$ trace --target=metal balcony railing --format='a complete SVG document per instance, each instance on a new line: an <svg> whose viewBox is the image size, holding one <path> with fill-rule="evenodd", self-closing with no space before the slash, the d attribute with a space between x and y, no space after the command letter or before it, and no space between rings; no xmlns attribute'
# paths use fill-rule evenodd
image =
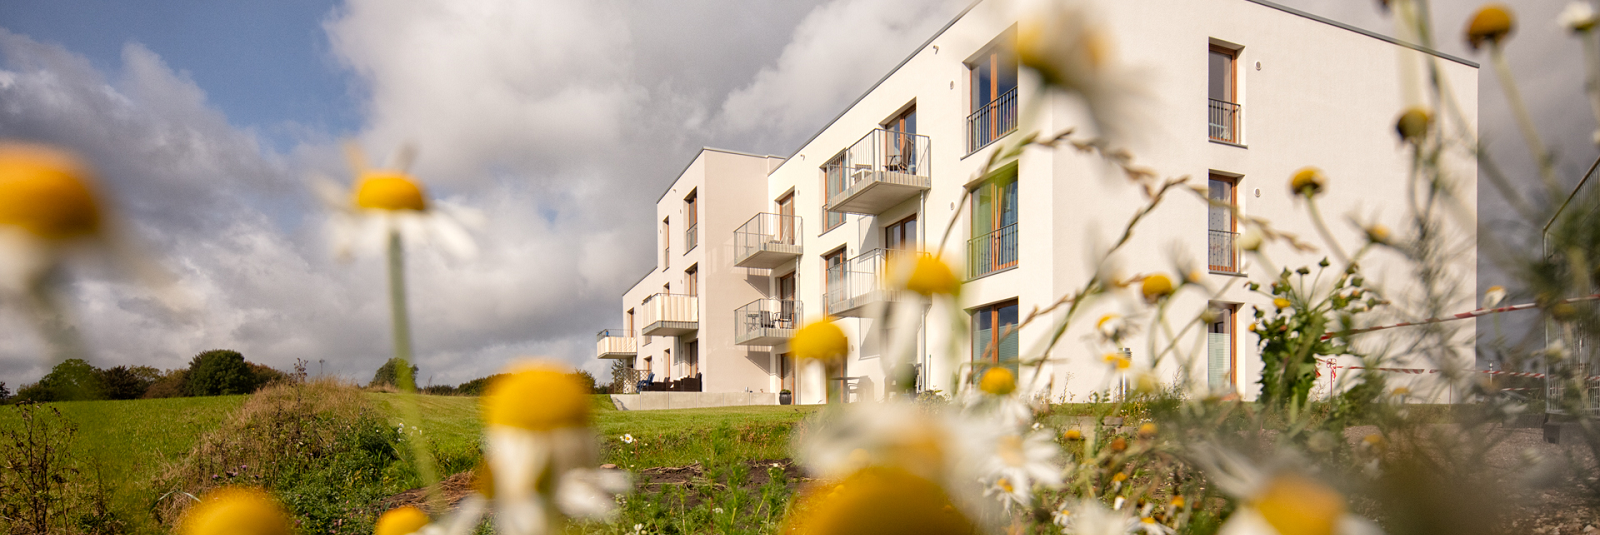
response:
<svg viewBox="0 0 1600 535"><path fill-rule="evenodd" d="M696 248L698 241L698 229L697 225L691 225L686 229L684 238L685 246L684 253L686 254Z"/></svg>
<svg viewBox="0 0 1600 535"><path fill-rule="evenodd" d="M868 305L879 302L893 300L897 295L885 285L886 276L893 265L911 261L914 255L927 255L920 252L890 249L874 249L827 270L827 285L825 291L825 303L828 315L854 317L865 317L869 315Z"/></svg>
<svg viewBox="0 0 1600 535"><path fill-rule="evenodd" d="M1240 138L1239 131L1242 110L1240 104L1214 99L1209 99L1208 130L1210 139L1232 143L1238 143Z"/></svg>
<svg viewBox="0 0 1600 535"><path fill-rule="evenodd" d="M597 357L603 359L632 358L637 354L636 339L626 332L620 329L604 329L597 334Z"/></svg>
<svg viewBox="0 0 1600 535"><path fill-rule="evenodd" d="M698 300L696 296L676 294L658 293L646 298L642 305L641 318L642 325L641 334L647 336L673 336L689 333L698 329Z"/></svg>
<svg viewBox="0 0 1600 535"><path fill-rule="evenodd" d="M802 303L795 300L759 299L734 310L734 336L736 345L771 346L781 344L792 338L800 326Z"/></svg>
<svg viewBox="0 0 1600 535"><path fill-rule="evenodd" d="M870 131L848 149L843 157L825 167L825 172L841 181L835 188L830 188L827 210L838 212L875 215L931 188L931 140L926 136L878 128Z"/></svg>
<svg viewBox="0 0 1600 535"><path fill-rule="evenodd" d="M1233 232L1216 230L1208 230L1208 264L1211 272L1235 273L1239 272L1238 252L1236 245L1237 233Z"/></svg>
<svg viewBox="0 0 1600 535"><path fill-rule="evenodd" d="M741 226L735 231L734 240L735 265L740 267L770 269L801 255L801 218L798 216L769 213L759 213Z"/></svg>
<svg viewBox="0 0 1600 535"><path fill-rule="evenodd" d="M987 234L973 238L969 242L968 258L969 278L976 278L1016 266L1018 258L1017 224L1013 224Z"/></svg>
<svg viewBox="0 0 1600 535"><path fill-rule="evenodd" d="M1003 136L1016 130L1018 124L1017 89L1013 88L975 111L968 118L968 154L983 148Z"/></svg>

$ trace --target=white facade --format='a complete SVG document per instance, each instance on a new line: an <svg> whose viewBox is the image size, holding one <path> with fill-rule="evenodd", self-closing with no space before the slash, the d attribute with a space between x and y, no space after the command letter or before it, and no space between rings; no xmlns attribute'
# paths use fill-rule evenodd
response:
<svg viewBox="0 0 1600 535"><path fill-rule="evenodd" d="M1032 128L1049 134L1069 127L1091 136L1092 124L1077 99L1041 94L1027 69L1019 73L1014 103L992 94L1004 84L973 76L986 64L1006 67L990 51L1014 39L1015 17L1004 4L991 0L972 6L785 160L705 150L657 204L657 220L669 220L670 265L652 270L624 296L624 310L635 309L635 333L646 296L681 287L685 267L699 265L698 328L689 333L638 339L638 358L649 356L660 381L664 351L671 349L675 366L669 377L682 377L685 346L695 340L706 392L795 390L796 403L825 402L820 369L785 378L783 329L796 313L809 321L854 305L826 273L829 254L865 261L906 234L915 248L931 250L955 218L945 257L966 274L959 311L933 309L920 336L921 387L953 391L944 352L943 314L1023 317L1082 287L1094 269L1093 262L1143 203L1140 193L1099 158L1069 149L1030 149L1017 164L1014 193L985 210L966 195L990 154L1016 133L971 152L1021 111ZM1137 76L1143 111L1130 119L1130 147L1140 165L1204 188L1210 176L1226 182L1240 211L1316 242L1317 232L1287 186L1289 175L1305 166L1321 167L1331 180L1318 205L1342 244L1363 242L1350 217L1404 230L1408 154L1392 134L1393 121L1404 108L1400 63L1426 57L1440 65L1471 130L1476 131L1477 66L1463 60L1409 50L1387 40L1257 0L1138 0L1097 4L1118 59ZM1177 276L1177 263L1190 260L1221 294L1181 293L1170 304L1171 318L1192 318L1208 306L1236 307L1238 314L1223 328L1232 346L1222 388L1253 397L1260 372L1254 337L1245 332L1253 306L1270 307L1270 299L1242 288L1248 280L1268 285L1277 275L1226 253L1229 241L1197 195L1176 191L1141 223L1116 263L1124 274L1161 272ZM1099 357L1107 349L1090 343L1095 319L1108 312L1128 314L1132 306L1107 299L1079 314L1034 385L1052 385L1051 397L1085 397L1110 386L1114 375ZM732 250L735 229L761 212L779 212L778 202L792 194L799 255L753 268L735 266L744 253ZM842 375L854 378L858 397L882 396L884 331L871 317L836 318L851 339L851 352ZM1474 220L1457 221L1460 256L1449 268L1461 279L1461 307L1472 308L1476 260ZM1381 252L1361 262L1369 280L1388 281L1387 296L1399 298L1414 275L1395 257ZM849 158L833 178L855 183L831 199L857 212L830 228L824 214L830 165L843 153ZM702 197L701 247L682 253L681 212L690 189ZM792 277L798 310L777 307L774 315L734 312L755 299L780 297L780 278ZM1476 207L1476 163L1463 154L1445 162L1460 183L1463 206ZM1233 62L1220 128L1210 62L1213 48ZM1023 327L1011 351L1036 349L1060 318L1058 313ZM739 325L778 329L770 346L734 343ZM1315 266L1325 253L1296 255L1274 248L1277 266ZM1136 363L1150 362L1145 338L1126 343ZM1462 364L1473 363L1470 325L1460 339ZM915 110L914 137L894 132L912 130L898 119ZM1207 370L1203 357L1189 370L1204 384ZM1225 251L1221 267L1207 255L1221 242ZM1204 332L1190 329L1198 348L1208 343ZM995 229L993 237L972 242L975 233ZM895 226L915 217L915 232Z"/></svg>

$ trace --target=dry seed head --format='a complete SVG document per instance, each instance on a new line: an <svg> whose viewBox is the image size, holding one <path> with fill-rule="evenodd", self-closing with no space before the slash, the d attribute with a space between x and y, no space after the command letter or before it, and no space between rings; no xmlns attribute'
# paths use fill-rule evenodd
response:
<svg viewBox="0 0 1600 535"><path fill-rule="evenodd" d="M1497 45L1514 30L1514 17L1509 7L1498 3L1491 3L1483 6L1475 13L1466 30L1466 36L1469 46L1476 51L1485 41Z"/></svg>
<svg viewBox="0 0 1600 535"><path fill-rule="evenodd" d="M80 160L68 152L41 145L0 142L0 225L16 227L44 240L57 241L91 235L98 232L102 223L101 207L90 185L92 173Z"/></svg>
<svg viewBox="0 0 1600 535"><path fill-rule="evenodd" d="M1432 115L1423 107L1411 107L1403 112L1396 121L1396 131L1402 141L1416 145L1420 145L1427 135L1431 127L1432 121Z"/></svg>
<svg viewBox="0 0 1600 535"><path fill-rule="evenodd" d="M357 208L391 211L427 211L426 195L420 185L412 177L397 171L375 170L363 173L355 192L353 202Z"/></svg>
<svg viewBox="0 0 1600 535"><path fill-rule="evenodd" d="M591 420L591 408L587 388L566 368L551 364L534 364L517 370L497 379L487 387L481 402L484 417L487 424L505 426L534 431L547 431L565 428L587 427Z"/></svg>
<svg viewBox="0 0 1600 535"><path fill-rule="evenodd" d="M1309 195L1314 196L1321 193L1326 185L1327 179L1319 168L1309 166L1300 169L1292 175L1290 184L1292 195Z"/></svg>

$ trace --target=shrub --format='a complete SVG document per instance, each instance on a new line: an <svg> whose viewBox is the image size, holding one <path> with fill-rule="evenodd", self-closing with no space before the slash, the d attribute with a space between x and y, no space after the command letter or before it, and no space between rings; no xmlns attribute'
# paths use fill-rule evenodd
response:
<svg viewBox="0 0 1600 535"><path fill-rule="evenodd" d="M408 383L414 390L415 386L415 378L419 370L415 365L410 366L410 377L400 377L401 373L404 369L404 364L400 359L391 357L378 369L367 387L371 388L385 385L397 387L402 387L404 383Z"/></svg>
<svg viewBox="0 0 1600 535"><path fill-rule="evenodd" d="M241 354L231 350L210 350L196 355L191 361L185 383L187 394L191 396L204 396L246 394L254 391L259 384L254 372Z"/></svg>
<svg viewBox="0 0 1600 535"><path fill-rule="evenodd" d="M250 362L247 363L255 377L256 384L253 390L272 384L283 382L289 382L295 379L289 374L268 366Z"/></svg>
<svg viewBox="0 0 1600 535"><path fill-rule="evenodd" d="M180 368L164 371L151 385L142 397L143 399L183 397L187 396L186 380L188 373L187 369Z"/></svg>
<svg viewBox="0 0 1600 535"><path fill-rule="evenodd" d="M4 404L9 402L11 395L10 390L6 387L6 383L0 380L0 404Z"/></svg>
<svg viewBox="0 0 1600 535"><path fill-rule="evenodd" d="M73 531L69 525L72 502L68 483L78 480L79 471L74 467L69 450L77 428L53 407L44 407L29 403L14 405L20 424L0 431L0 464L8 468L0 471L0 523L7 533L43 534Z"/></svg>
<svg viewBox="0 0 1600 535"><path fill-rule="evenodd" d="M487 385L497 378L502 374L493 375L476 379L463 383L456 387L456 394L466 396L480 396Z"/></svg>
<svg viewBox="0 0 1600 535"><path fill-rule="evenodd" d="M579 383L585 385L589 394L601 393L597 382L594 376L589 372L585 370L578 370L573 374L578 379Z"/></svg>

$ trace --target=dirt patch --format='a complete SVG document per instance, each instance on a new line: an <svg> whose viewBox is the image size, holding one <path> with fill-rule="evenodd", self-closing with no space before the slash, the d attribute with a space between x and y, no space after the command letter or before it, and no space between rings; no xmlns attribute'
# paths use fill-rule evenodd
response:
<svg viewBox="0 0 1600 535"><path fill-rule="evenodd" d="M445 478L441 483L441 489L448 511L454 511L459 506L460 502L474 492L473 485L474 473L470 471L464 471ZM428 510L428 497L424 488L416 488L386 498L380 503L382 511L405 506L413 506Z"/></svg>

